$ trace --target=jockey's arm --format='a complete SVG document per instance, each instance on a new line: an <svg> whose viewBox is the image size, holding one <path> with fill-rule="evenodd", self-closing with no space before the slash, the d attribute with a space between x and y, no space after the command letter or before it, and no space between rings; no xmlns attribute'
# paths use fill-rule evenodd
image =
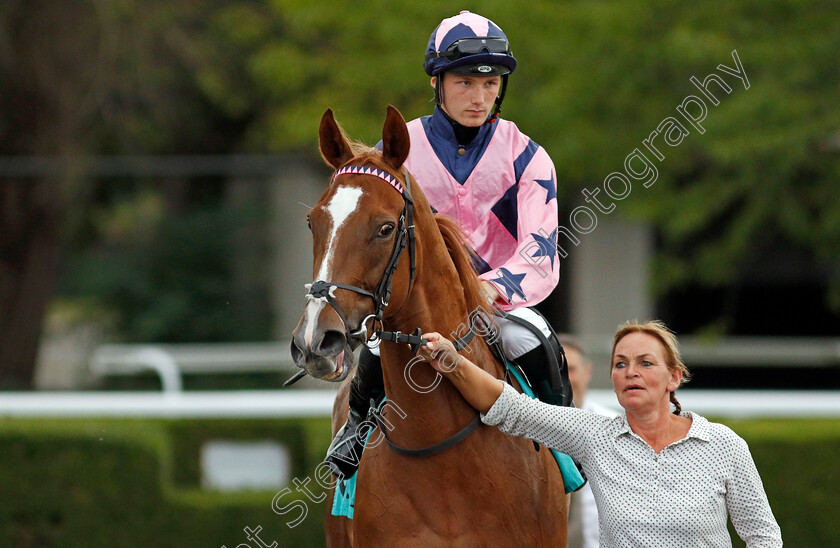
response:
<svg viewBox="0 0 840 548"><path fill-rule="evenodd" d="M460 392L467 401L477 410L486 414L502 393L503 383L467 359L457 353L449 340L433 331L422 336L429 342L419 350L421 354L428 359L433 368L445 376Z"/></svg>

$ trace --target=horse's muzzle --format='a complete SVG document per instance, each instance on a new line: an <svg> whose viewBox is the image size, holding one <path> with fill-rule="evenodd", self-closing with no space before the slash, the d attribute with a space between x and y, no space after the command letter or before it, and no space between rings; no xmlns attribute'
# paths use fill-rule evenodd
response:
<svg viewBox="0 0 840 548"><path fill-rule="evenodd" d="M345 379L355 366L354 348L358 343L352 345L343 332L336 330L328 330L316 336L313 340L311 346L307 345L301 330L296 330L293 336L291 344L291 354L296 365L304 370L311 376L318 379L333 382L339 382ZM351 341L355 342L355 338Z"/></svg>

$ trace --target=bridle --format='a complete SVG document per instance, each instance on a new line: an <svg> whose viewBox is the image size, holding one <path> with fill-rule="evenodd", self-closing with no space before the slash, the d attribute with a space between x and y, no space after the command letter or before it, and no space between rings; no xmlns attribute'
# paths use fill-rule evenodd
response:
<svg viewBox="0 0 840 548"><path fill-rule="evenodd" d="M400 193L404 201L404 206L399 218L396 237L388 263L373 292L354 285L318 280L305 286L308 290L306 298L311 301L322 300L330 305L338 314L344 326L346 341L352 338L361 339L370 347L383 340L409 345L415 354L426 341L419 327L411 334L383 330L382 317L390 301L393 278L403 252L407 247L410 264L410 278L406 296L410 295L416 275L416 248L414 218L414 203L410 188L410 175L404 166L404 184L391 174L378 168L369 166L347 165L334 172L332 181L344 174L372 175L383 180ZM380 425L383 419L379 413L374 413L374 417L382 430L389 448L398 454L411 457L426 457L436 454L461 442L477 429L481 423L478 415L463 428L443 441L422 449L409 449L398 446L388 439L387 430ZM374 313L365 318L356 332L351 331L347 323L346 316L334 296L335 289L351 291L371 298L374 303ZM456 350L460 350L470 343L475 333L471 328L465 336L452 342ZM372 336L367 337L367 322L372 319ZM294 382L294 377L285 384ZM306 375L300 371L299 376Z"/></svg>
<svg viewBox="0 0 840 548"><path fill-rule="evenodd" d="M330 305L338 314L344 326L346 340L362 339L369 348L382 340L409 344L415 353L424 342L419 327L414 334L405 334L398 331L392 332L383 329L382 317L391 297L393 278L403 253L407 247L410 266L410 278L406 296L410 295L416 275L416 250L414 218L414 203L410 188L410 176L407 169L403 167L405 184L401 183L396 177L381 169L369 166L347 165L337 170L332 177L333 183L339 176L347 174L370 175L383 180L400 193L404 201L404 206L399 218L396 236L389 260L373 292L354 285L318 280L305 286L308 291L306 295L307 300L322 300ZM333 296L336 289L348 290L371 298L374 303L374 312L365 317L357 331L351 331L345 314ZM367 335L367 324L372 320L371 336Z"/></svg>
<svg viewBox="0 0 840 548"><path fill-rule="evenodd" d="M390 301L393 278L403 252L407 247L410 264L410 278L406 296L410 295L416 275L416 248L414 218L414 201L410 189L410 177L407 168L403 167L405 184L401 183L395 176L381 169L371 166L347 165L339 169L333 174L332 183L338 177L345 174L371 175L383 180L400 193L404 201L404 206L398 222L397 234L388 263L373 292L354 285L318 280L304 286L307 290L306 299L310 301L320 300L329 304L339 316L345 329L345 340L362 340L369 348L375 346L381 340L409 345L415 354L426 341L422 336L421 328L417 328L413 333L403 333L399 331L388 331L383 328L382 319L384 312ZM371 298L374 303L374 312L366 317L355 332L350 329L345 314L336 300L334 293L336 289L348 290ZM473 340L474 332L470 329L465 336L452 342L457 351L465 347ZM306 375L305 371L301 370L286 381L283 386L290 386ZM367 324L372 319L371 336L367 335Z"/></svg>

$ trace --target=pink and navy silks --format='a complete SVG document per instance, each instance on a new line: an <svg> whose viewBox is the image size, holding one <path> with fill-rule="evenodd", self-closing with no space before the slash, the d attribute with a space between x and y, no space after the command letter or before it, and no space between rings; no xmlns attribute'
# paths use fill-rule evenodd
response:
<svg viewBox="0 0 840 548"><path fill-rule="evenodd" d="M411 140L411 146L406 165L423 190L436 212L453 217L466 233L479 257L475 265L481 279L492 282L506 301L499 306L506 310L516 307L535 305L547 297L557 285L559 278L559 262L556 245L558 222L554 165L545 150L520 131L514 123L501 119L482 125L477 135L469 146L461 147L457 142L451 125L437 106L433 115L413 120L408 123ZM458 154L459 147L466 149L463 155Z"/></svg>

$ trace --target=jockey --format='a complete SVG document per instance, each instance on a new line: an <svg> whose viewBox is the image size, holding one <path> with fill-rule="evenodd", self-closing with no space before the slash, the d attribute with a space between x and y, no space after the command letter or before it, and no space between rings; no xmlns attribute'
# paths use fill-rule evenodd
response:
<svg viewBox="0 0 840 548"><path fill-rule="evenodd" d="M572 397L562 352L544 318L529 307L543 301L558 284L559 272L556 244L558 222L555 167L545 150L525 135L513 123L499 117L509 78L517 66L504 32L489 19L465 10L456 16L444 19L432 33L426 49L424 67L434 91L436 104L433 114L408 122L412 146L405 165L421 185L434 211L454 218L467 235L477 255L474 264L487 298L502 315L497 319L503 351L508 358L516 361L526 374L540 399L556 405L572 406ZM371 399L378 401L385 395L378 349L364 348L361 352L358 369L351 385L349 421L337 434L325 459L334 471L348 478L356 470L347 455L360 455L365 442L353 435L368 414ZM547 339L556 360L547 359L543 339Z"/></svg>

